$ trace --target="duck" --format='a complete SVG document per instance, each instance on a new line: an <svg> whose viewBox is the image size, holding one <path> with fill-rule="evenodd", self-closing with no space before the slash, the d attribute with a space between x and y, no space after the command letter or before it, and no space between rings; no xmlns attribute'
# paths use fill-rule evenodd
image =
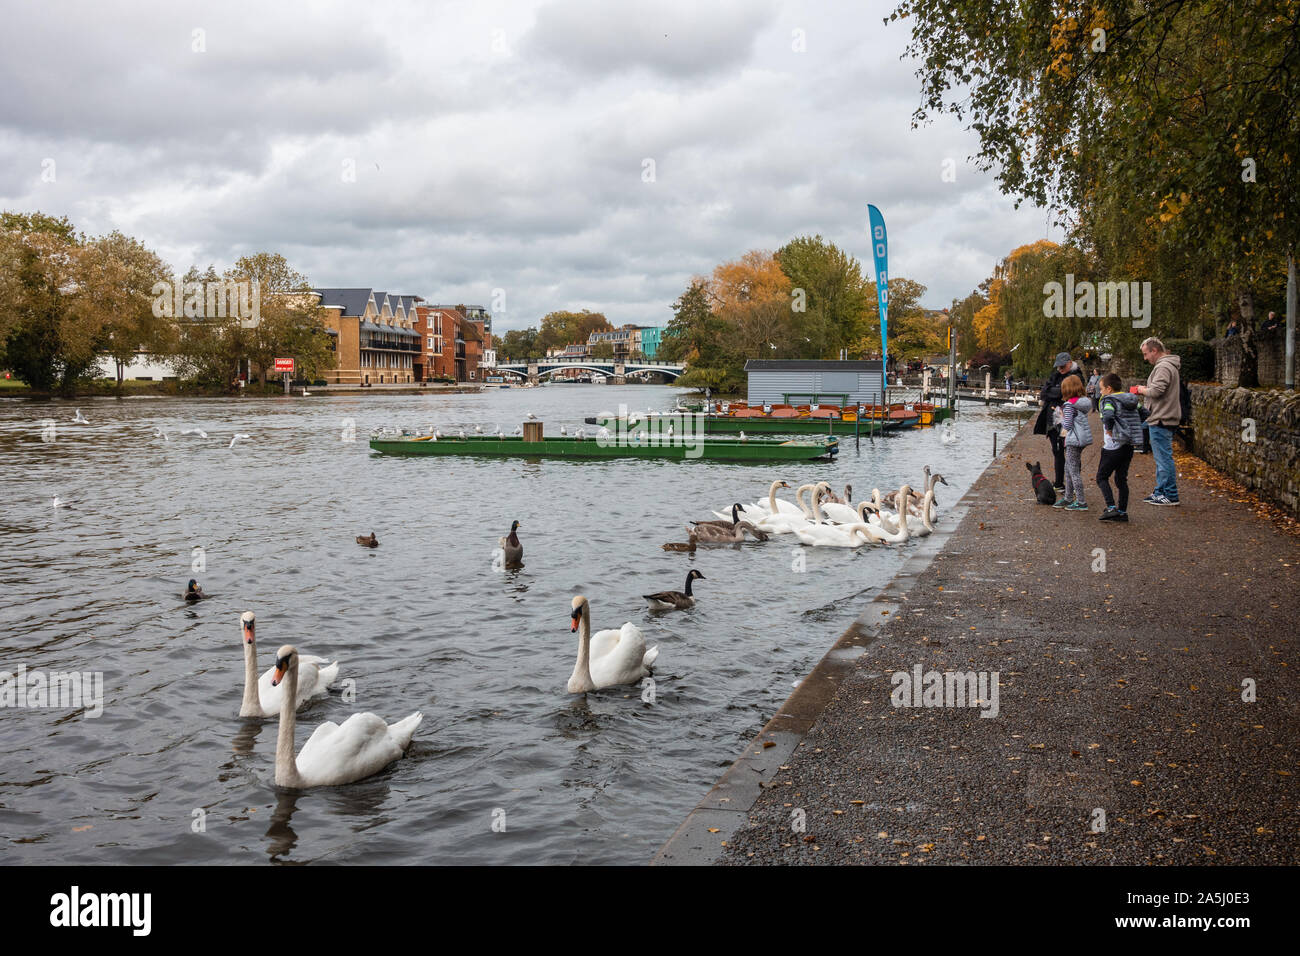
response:
<svg viewBox="0 0 1300 956"><path fill-rule="evenodd" d="M523 567L523 550L522 545L517 535L517 530L519 526L519 521L512 521L509 536L499 538L499 546L503 549L505 560L505 568L510 569L518 569Z"/></svg>
<svg viewBox="0 0 1300 956"><path fill-rule="evenodd" d="M239 717L273 717L280 713L284 689L274 684L274 666L258 677L256 660L255 613L246 610L241 616L241 641L244 651L245 675L244 692ZM338 678L339 662L303 654L300 658L301 673L297 687L296 708L300 708L314 698L326 695L329 687Z"/></svg>
<svg viewBox="0 0 1300 956"><path fill-rule="evenodd" d="M207 597L202 588L195 579L190 579L183 595L183 599L188 602L196 602L204 599Z"/></svg>
<svg viewBox="0 0 1300 956"><path fill-rule="evenodd" d="M360 545L371 548L376 548L379 544L375 535L372 530L369 536L356 536L356 542Z"/></svg>
<svg viewBox="0 0 1300 956"><path fill-rule="evenodd" d="M644 595L643 598L648 602L651 609L662 610L685 609L695 606L695 599L692 590L693 580L702 580L706 578L698 569L691 569L686 576L684 591L665 591Z"/></svg>
<svg viewBox="0 0 1300 956"><path fill-rule="evenodd" d="M409 748L413 735L424 717L418 711L391 725L373 713L354 713L341 725L328 721L318 726L295 757L296 709L293 702L298 692L300 658L293 645L284 645L277 652L271 686L287 685L282 697L276 749L275 782L278 786L298 789L325 786L337 786L369 777L401 758Z"/></svg>
<svg viewBox="0 0 1300 956"><path fill-rule="evenodd" d="M570 693L583 693L603 688L636 683L651 674L651 669L659 654L658 646L646 649L642 631L629 621L618 630L606 629L591 635L589 602L585 596L577 595L571 601L571 632L579 631L578 656L566 689Z"/></svg>

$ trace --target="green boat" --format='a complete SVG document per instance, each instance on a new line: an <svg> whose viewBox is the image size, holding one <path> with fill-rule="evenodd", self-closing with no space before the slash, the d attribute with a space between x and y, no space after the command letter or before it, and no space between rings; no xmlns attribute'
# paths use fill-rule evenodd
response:
<svg viewBox="0 0 1300 956"><path fill-rule="evenodd" d="M638 417L633 428L654 427L666 429L671 421L675 430L680 433L686 429L686 419L693 419L692 427L701 427L694 422L702 422L704 434L733 434L796 435L830 435L853 436L857 427L859 435L876 434L914 427L919 424L920 416L916 415L873 421L865 418L859 423L833 418L802 418L736 417L681 413L671 413L648 417ZM616 421L620 429L627 430L626 419L605 419L590 417L585 420L587 424L601 425L614 429Z"/></svg>
<svg viewBox="0 0 1300 956"><path fill-rule="evenodd" d="M821 440L728 439L659 435L647 435L638 440L623 433L607 438L547 437L531 441L518 437L474 436L433 438L427 435L378 436L369 441L370 450L387 455L461 455L503 457L552 457L576 459L603 459L626 458L669 460L699 460L743 462L803 461L832 457L838 453L838 439L828 436Z"/></svg>

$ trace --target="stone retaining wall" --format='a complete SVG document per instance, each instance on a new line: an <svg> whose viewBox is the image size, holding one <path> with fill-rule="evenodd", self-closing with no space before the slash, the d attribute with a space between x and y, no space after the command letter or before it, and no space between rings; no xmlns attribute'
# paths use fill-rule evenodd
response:
<svg viewBox="0 0 1300 956"><path fill-rule="evenodd" d="M1254 340L1258 356L1258 377L1261 386L1280 386L1285 384L1285 326L1266 332L1256 332ZM1215 351L1215 380L1225 385L1234 386L1238 385L1241 359L1241 344L1240 335L1213 340Z"/></svg>
<svg viewBox="0 0 1300 956"><path fill-rule="evenodd" d="M1189 387L1192 399L1196 454L1209 464L1265 499L1295 515L1300 515L1300 393L1281 390L1253 390L1192 383ZM1254 421L1254 442L1247 441L1249 420Z"/></svg>

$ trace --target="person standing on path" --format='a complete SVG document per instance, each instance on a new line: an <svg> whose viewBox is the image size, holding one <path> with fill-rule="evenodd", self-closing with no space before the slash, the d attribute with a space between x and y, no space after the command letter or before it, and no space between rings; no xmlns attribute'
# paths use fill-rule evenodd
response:
<svg viewBox="0 0 1300 956"><path fill-rule="evenodd" d="M1103 447L1095 480L1107 505L1100 521L1128 522L1127 509L1129 494L1127 478L1135 447L1141 440L1141 421L1137 410L1138 398L1133 394L1121 392L1122 381L1116 373L1109 373L1101 379L1100 409L1103 429ZM1114 476L1118 497L1118 505L1112 495L1109 479Z"/></svg>
<svg viewBox="0 0 1300 956"><path fill-rule="evenodd" d="M1063 400L1061 429L1064 435L1065 453L1065 491L1054 507L1074 511L1087 511L1087 506L1081 472L1081 455L1084 448L1092 444L1093 440L1087 414L1092 410L1090 399L1084 396L1084 383L1079 375L1072 374L1065 377L1061 385Z"/></svg>
<svg viewBox="0 0 1300 956"><path fill-rule="evenodd" d="M1146 503L1165 506L1176 506L1180 504L1172 449L1173 431L1182 421L1180 357L1167 352L1161 340L1153 337L1143 341L1141 348L1144 359L1154 366L1145 386L1133 386L1132 392L1145 397L1149 412L1146 422L1156 466L1156 485L1153 493L1144 499Z"/></svg>
<svg viewBox="0 0 1300 956"><path fill-rule="evenodd" d="M1065 445L1063 437L1055 426L1054 411L1062 405L1061 382L1069 373L1078 375L1082 384L1082 370L1072 360L1068 352L1061 352L1055 357L1054 370L1040 390L1041 409L1033 430L1033 434L1046 434L1052 449L1054 465L1054 488L1059 492L1064 490Z"/></svg>
<svg viewBox="0 0 1300 956"><path fill-rule="evenodd" d="M1094 407L1098 406L1100 399L1100 384L1101 376L1098 370L1094 368L1087 382L1086 394L1092 400Z"/></svg>

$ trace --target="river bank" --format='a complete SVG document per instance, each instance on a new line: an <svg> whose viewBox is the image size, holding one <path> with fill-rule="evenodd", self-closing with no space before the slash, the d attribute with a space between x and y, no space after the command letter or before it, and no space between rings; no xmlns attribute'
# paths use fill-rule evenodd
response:
<svg viewBox="0 0 1300 956"><path fill-rule="evenodd" d="M23 384L10 381L0 383L0 398L23 398L37 400L68 400L94 398L161 397L196 398L284 398L283 383L251 384L241 389L172 382L124 382L121 388L114 382L95 382L80 386L70 392L36 390ZM482 385L462 383L458 384L430 383L422 385L322 386L312 385L305 387L310 396L379 394L390 395L442 395L479 393ZM302 397L303 386L293 385L290 393Z"/></svg>
<svg viewBox="0 0 1300 956"><path fill-rule="evenodd" d="M1064 513L1035 503L1024 462L1050 459L1045 440L1024 428L962 499L960 524L931 556L919 554L867 609L655 857L655 863L914 863L1295 864L1300 852L1295 818L1300 729L1295 667L1300 539L1192 458L1180 466L1181 507L1160 509L1140 502L1153 485L1153 458L1134 459L1130 524L1102 523L1095 484L1096 445L1083 456L1090 513ZM977 706L894 706L919 672L967 672L993 680Z"/></svg>

